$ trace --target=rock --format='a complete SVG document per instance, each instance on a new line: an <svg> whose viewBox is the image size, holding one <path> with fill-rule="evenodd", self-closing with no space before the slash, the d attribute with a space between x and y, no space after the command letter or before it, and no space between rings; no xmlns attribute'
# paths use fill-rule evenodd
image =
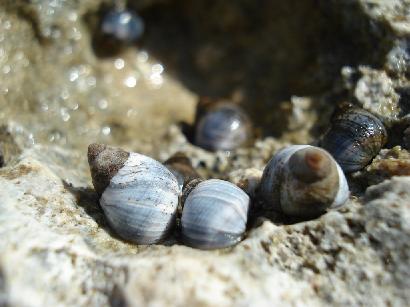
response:
<svg viewBox="0 0 410 307"><path fill-rule="evenodd" d="M51 151L39 145L23 152L18 163L0 170L0 230L3 238L0 242L1 298L11 305L63 305L94 306L125 303L131 306L148 305L193 304L226 306L240 304L268 305L280 301L282 305L293 305L303 301L304 305L349 304L403 304L409 297L405 284L409 282L407 253L410 231L407 217L410 213L406 197L410 197L410 177L397 178L368 189L364 204L352 200L342 211L331 211L319 219L291 225L276 226L269 220L251 229L245 240L233 248L219 251L206 252L185 247L170 240L167 246L136 246L122 241L108 228L87 174L81 170L86 167L85 155L77 159L76 153L58 148ZM66 172L61 162L78 163L78 168Z"/></svg>
<svg viewBox="0 0 410 307"><path fill-rule="evenodd" d="M102 0L73 1L23 0L2 0L0 6L0 142L5 164L0 170L0 306L145 306L194 305L209 306L254 305L315 306L342 305L401 306L410 302L409 225L409 152L394 145L408 145L402 118L410 111L409 48L410 21L407 0L296 1L197 1L153 0L127 1L127 8L136 11L144 20L147 29L141 42L109 57L102 57L93 43L100 15L113 2ZM233 248L204 252L181 245L176 234L162 245L138 246L121 241L108 227L91 184L86 158L88 143L99 142L146 154L163 162L177 151L185 152L201 176L228 179L242 186L249 194L254 195L261 171L275 152L290 143L314 143L327 127L336 103L346 100L361 105L382 118L389 126L399 121L399 130L389 143L366 169L348 179L353 195L344 208L326 213L316 220L296 221L261 209L253 213L245 239ZM192 123L196 101L202 95L234 100L244 106L256 122L258 139L253 145L230 152L209 153L191 144L181 130L179 121Z"/></svg>
<svg viewBox="0 0 410 307"><path fill-rule="evenodd" d="M397 177L367 189L365 196L366 204L364 208L365 229L376 248L375 249L379 256L385 263L385 267L388 272L394 272L392 279L395 285L393 292L400 293L403 289L407 288L410 275L409 266L410 268L410 226L409 222L410 216L410 176L405 177Z"/></svg>
<svg viewBox="0 0 410 307"><path fill-rule="evenodd" d="M399 146L397 146L390 149L383 149L373 160L367 167L360 171L352 175L352 178L359 182L365 187L378 184L385 180L395 176L410 176L410 154L407 150L403 149Z"/></svg>
<svg viewBox="0 0 410 307"><path fill-rule="evenodd" d="M400 110L399 101L399 96L395 91L393 82L384 71L378 71L365 67L361 67L359 70L362 76L357 82L354 91L354 96L360 104L360 106L383 119L385 123L390 123L395 120L399 119Z"/></svg>
<svg viewBox="0 0 410 307"><path fill-rule="evenodd" d="M409 51L410 51L409 41L405 39L401 39L396 41L393 48L387 53L386 65L387 70L398 75L407 75L410 71L410 55Z"/></svg>
<svg viewBox="0 0 410 307"><path fill-rule="evenodd" d="M250 168L248 169L240 169L229 173L228 180L238 186L242 189L252 198L256 197L256 191L260 183L263 172L262 170L255 168Z"/></svg>

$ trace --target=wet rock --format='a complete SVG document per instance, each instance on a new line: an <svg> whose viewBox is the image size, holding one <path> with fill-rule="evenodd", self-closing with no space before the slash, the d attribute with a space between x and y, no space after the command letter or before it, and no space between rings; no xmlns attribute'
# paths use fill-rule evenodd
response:
<svg viewBox="0 0 410 307"><path fill-rule="evenodd" d="M137 11L147 24L144 38L138 46L131 46L112 58L99 58L92 45L93 30L92 19L99 20L102 6L113 4L104 0L70 1L39 1L0 0L0 123L0 143L6 164L0 171L0 305L48 306L199 305L301 305L406 305L409 300L409 207L408 151L397 148L383 150L368 167L350 180L353 195L345 208L330 212L315 220L295 222L263 211L257 212L245 240L234 248L210 252L199 251L180 245L175 236L166 245L138 246L121 241L108 227L91 184L86 159L86 148L89 143L102 142L150 155L162 162L178 151L185 152L201 176L228 179L240 185L252 195L261 171L275 152L291 142L312 143L326 129L336 103L347 100L358 103L391 124L409 112L408 45L406 38L410 33L408 4L406 0L298 1L267 1L262 4L249 0L235 2L155 0L127 1L128 8ZM245 107L258 126L260 137L251 148L209 153L189 143L178 125L180 121L192 123L196 100L203 95L236 100ZM406 145L401 129L394 145Z"/></svg>
<svg viewBox="0 0 410 307"><path fill-rule="evenodd" d="M386 60L386 67L388 71L394 73L398 75L405 75L410 73L410 44L409 40L403 39L396 41L393 48L388 52Z"/></svg>
<svg viewBox="0 0 410 307"><path fill-rule="evenodd" d="M399 100L400 96L395 91L393 82L384 71L378 71L366 67L362 67L359 69L361 76L355 85L354 96L357 100L360 106L383 119L386 124L399 119L400 111Z"/></svg>
<svg viewBox="0 0 410 307"><path fill-rule="evenodd" d="M380 183L395 176L410 176L410 154L407 150L403 149L399 146L397 146L390 149L383 149L378 156L375 157L370 165L369 165L364 169L352 175L352 179L356 180L362 185L366 187Z"/></svg>

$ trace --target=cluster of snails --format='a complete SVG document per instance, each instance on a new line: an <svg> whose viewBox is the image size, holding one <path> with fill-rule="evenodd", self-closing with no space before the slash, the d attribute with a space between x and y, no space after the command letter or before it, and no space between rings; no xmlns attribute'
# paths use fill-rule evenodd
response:
<svg viewBox="0 0 410 307"><path fill-rule="evenodd" d="M182 154L176 154L162 164L155 160L143 155L99 144L91 144L88 149L88 158L94 187L100 197L100 204L110 225L122 238L138 244L153 244L159 242L168 236L174 228L178 215L180 215L180 229L182 242L192 247L203 249L213 249L231 246L239 242L245 233L252 200L243 190L230 182L217 179L203 180L193 168L189 159ZM387 138L387 133L383 124L377 117L362 109L355 107L349 107L336 114L329 129L320 140L320 147L308 145L294 145L286 147L275 154L264 169L256 195L266 206L285 215L303 218L317 217L330 209L338 208L345 204L350 194L345 174L365 167L379 153ZM196 143L210 150L232 150L238 142L242 144L246 142L250 123L244 112L235 106L223 103L214 105L198 116L195 137Z"/></svg>
<svg viewBox="0 0 410 307"><path fill-rule="evenodd" d="M109 223L119 236L129 241L139 244L153 244L159 242L169 235L175 225L179 198L182 196L181 181L185 188L183 198L184 200L181 221L181 233L183 242L190 246L205 249L210 249L226 247L237 243L242 237L245 232L250 201L249 196L235 185L229 182L216 179L202 180L195 175L195 171L188 171L189 167L180 162L170 161L167 167L152 158L136 153L129 153L119 149L99 144L91 144L88 149L88 158L94 187L100 197L100 204ZM180 182L168 168L172 168L173 172L182 176Z"/></svg>
<svg viewBox="0 0 410 307"><path fill-rule="evenodd" d="M245 233L251 204L251 199L243 190L230 182L217 179L202 180L196 173L190 164L185 163L183 157L172 157L165 165L146 156L99 144L91 144L88 150L88 157L94 186L100 197L100 203L109 223L120 237L138 244L153 244L161 241L170 234L175 225L179 200L182 208L181 223L181 239L187 245L202 249L212 249L232 246L241 240ZM324 213L327 209L339 207L347 200L349 193L346 178L335 160L323 149L307 145L295 145L286 148L273 157L266 167L260 184L260 194L266 203L288 215L308 217Z"/></svg>

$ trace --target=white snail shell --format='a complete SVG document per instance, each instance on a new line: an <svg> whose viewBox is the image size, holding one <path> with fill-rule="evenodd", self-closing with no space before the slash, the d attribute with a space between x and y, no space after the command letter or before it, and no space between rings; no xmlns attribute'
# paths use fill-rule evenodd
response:
<svg viewBox="0 0 410 307"><path fill-rule="evenodd" d="M260 195L266 205L289 216L306 217L312 217L320 215L330 208L336 208L342 206L347 200L349 196L349 190L346 178L341 168L328 152L320 148L308 145L293 145L279 151L268 163L263 173L260 186Z"/></svg>
<svg viewBox="0 0 410 307"><path fill-rule="evenodd" d="M176 177L165 167L160 163L146 156L136 153L128 153L122 150L98 144L91 144L88 150L88 156L94 187L100 195L100 204L111 227L123 238L138 244L151 244L159 242L169 234L175 222L175 218L178 202L179 189Z"/></svg>
<svg viewBox="0 0 410 307"><path fill-rule="evenodd" d="M184 243L190 246L202 249L212 249L228 247L237 243L241 240L246 229L250 199L248 195L235 185L229 182L217 179L210 179L199 183L190 192L186 199L183 210L181 219L182 231L182 236Z"/></svg>

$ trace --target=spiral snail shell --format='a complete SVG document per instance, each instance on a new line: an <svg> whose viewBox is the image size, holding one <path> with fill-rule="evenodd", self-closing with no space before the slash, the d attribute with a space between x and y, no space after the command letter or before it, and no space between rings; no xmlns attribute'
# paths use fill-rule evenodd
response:
<svg viewBox="0 0 410 307"><path fill-rule="evenodd" d="M91 144L88 148L88 158L94 187L100 197L100 204L111 227L123 238L138 244L151 244L159 242L167 236L174 224L178 201L179 189L176 177L163 165L153 159L137 153L129 153L123 150L99 144Z"/></svg>
<svg viewBox="0 0 410 307"><path fill-rule="evenodd" d="M330 153L346 173L357 171L365 167L380 151L387 140L387 132L382 122L374 115L363 109L355 107L350 107L344 109L335 116L329 129L322 138L320 145Z"/></svg>
<svg viewBox="0 0 410 307"><path fill-rule="evenodd" d="M320 148L308 145L292 145L281 150L270 160L264 170L261 180L259 192L266 205L278 211L290 216L301 217L314 217L323 213L329 208L336 208L343 205L347 200L349 196L349 191L346 179L342 170L330 154Z"/></svg>
<svg viewBox="0 0 410 307"><path fill-rule="evenodd" d="M247 143L251 137L251 122L249 118L243 110L239 106L232 103L224 102L217 103L209 103L204 107L199 106L199 114L197 117L194 140L194 143L198 146L210 151L215 151L219 150L228 151L235 149Z"/></svg>
<svg viewBox="0 0 410 307"><path fill-rule="evenodd" d="M186 197L182 214L181 223L181 229L182 239L184 243L192 247L203 249L216 249L231 246L239 242L245 233L250 201L249 196L235 185L229 182L217 179L212 179L204 181L200 181L196 179L196 184L183 193L189 193Z"/></svg>

